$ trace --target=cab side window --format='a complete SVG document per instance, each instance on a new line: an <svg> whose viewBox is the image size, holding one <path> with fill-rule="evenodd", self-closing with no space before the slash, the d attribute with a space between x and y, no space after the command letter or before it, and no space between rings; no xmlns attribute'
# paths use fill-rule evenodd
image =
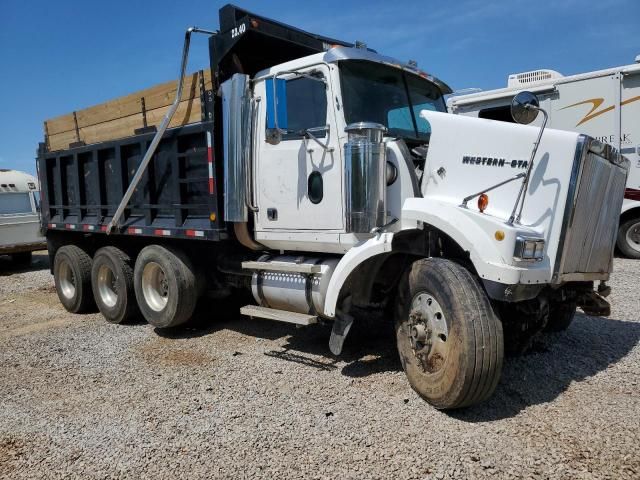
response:
<svg viewBox="0 0 640 480"><path fill-rule="evenodd" d="M283 135L283 140L298 139L302 138L301 132L308 128L321 127L327 125L327 96L325 83L305 77L301 77L287 81L287 107L288 129L290 133ZM325 137L326 132L319 131L314 133L315 137Z"/></svg>

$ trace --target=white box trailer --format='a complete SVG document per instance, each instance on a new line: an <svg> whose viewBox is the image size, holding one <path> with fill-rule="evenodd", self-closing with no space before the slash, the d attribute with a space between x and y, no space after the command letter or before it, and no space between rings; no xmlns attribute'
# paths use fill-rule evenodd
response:
<svg viewBox="0 0 640 480"><path fill-rule="evenodd" d="M569 76L565 76L553 70L539 70L509 75L507 88L478 92L449 98L448 105L450 113L495 120L513 122L510 112L510 101L516 93L525 89L536 94L542 107L549 113L549 128L573 131L591 136L614 147L629 159L631 163L621 214L617 243L619 250L625 255L632 258L640 258L640 62L640 55L634 64ZM540 115L536 123L543 122Z"/></svg>
<svg viewBox="0 0 640 480"><path fill-rule="evenodd" d="M37 179L29 174L13 170L0 169L0 255L11 255L15 263L26 264L30 263L32 251L46 249L46 240L40 230L39 205L40 196Z"/></svg>

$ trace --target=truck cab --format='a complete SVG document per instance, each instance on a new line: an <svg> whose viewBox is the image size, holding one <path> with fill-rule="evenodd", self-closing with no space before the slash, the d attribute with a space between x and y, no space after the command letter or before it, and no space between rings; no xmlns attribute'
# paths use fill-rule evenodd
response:
<svg viewBox="0 0 640 480"><path fill-rule="evenodd" d="M422 109L445 112L443 95L450 91L446 85L412 67L401 65L388 58L363 49L336 47L326 52L305 57L259 72L253 80L253 95L255 100L256 148L252 153L252 174L256 181L254 200L261 208L255 213L255 235L257 241L273 249L345 253L360 241L369 231L353 231L348 218L356 205L348 205L345 171L348 166L343 147L348 140L347 125L365 121L375 123L384 129L387 162L384 166L386 195L385 218L399 220L404 199L415 196L420 185L420 168L424 168L424 158L412 158L409 149L416 147L427 149L430 133L429 123L418 115ZM268 125L274 79L280 83L278 105L286 115L287 125L277 125L283 132L277 144L271 143L267 137L272 126ZM389 231L397 231L405 227L416 227L416 221L402 221L391 226Z"/></svg>

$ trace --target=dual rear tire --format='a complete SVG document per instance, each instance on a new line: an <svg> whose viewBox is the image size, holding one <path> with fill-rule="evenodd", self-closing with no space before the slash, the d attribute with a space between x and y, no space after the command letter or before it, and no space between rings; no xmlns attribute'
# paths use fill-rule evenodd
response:
<svg viewBox="0 0 640 480"><path fill-rule="evenodd" d="M138 255L134 265L130 256L118 248L111 246L100 248L92 258L84 249L74 245L68 245L60 248L56 253L54 261L54 278L59 299L65 308L72 313L84 313L98 308L109 323L124 323L142 315L152 325L158 328L171 328L186 322L193 314L199 295L198 280L190 260L179 251L158 245L147 246Z"/></svg>
<svg viewBox="0 0 640 480"><path fill-rule="evenodd" d="M116 324L124 323L134 318L139 312L135 296L133 280L134 276L130 257L124 252L116 247L108 246L98 250L94 256L91 273L92 289L95 300L99 310L108 322Z"/></svg>
<svg viewBox="0 0 640 480"><path fill-rule="evenodd" d="M141 313L149 323L158 328L168 328L178 326L191 318L198 299L198 282L191 262L183 253L173 249L156 245L151 245L144 248L137 257L135 265L134 283L135 293Z"/></svg>

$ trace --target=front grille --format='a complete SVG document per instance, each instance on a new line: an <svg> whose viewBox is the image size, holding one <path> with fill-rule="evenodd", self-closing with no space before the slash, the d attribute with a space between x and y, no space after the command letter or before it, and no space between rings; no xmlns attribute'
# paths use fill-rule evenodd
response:
<svg viewBox="0 0 640 480"><path fill-rule="evenodd" d="M575 160L563 224L564 241L556 265L556 278L563 280L581 280L606 279L610 270L627 175L628 162L609 146L582 135ZM587 277L579 274L602 274Z"/></svg>

